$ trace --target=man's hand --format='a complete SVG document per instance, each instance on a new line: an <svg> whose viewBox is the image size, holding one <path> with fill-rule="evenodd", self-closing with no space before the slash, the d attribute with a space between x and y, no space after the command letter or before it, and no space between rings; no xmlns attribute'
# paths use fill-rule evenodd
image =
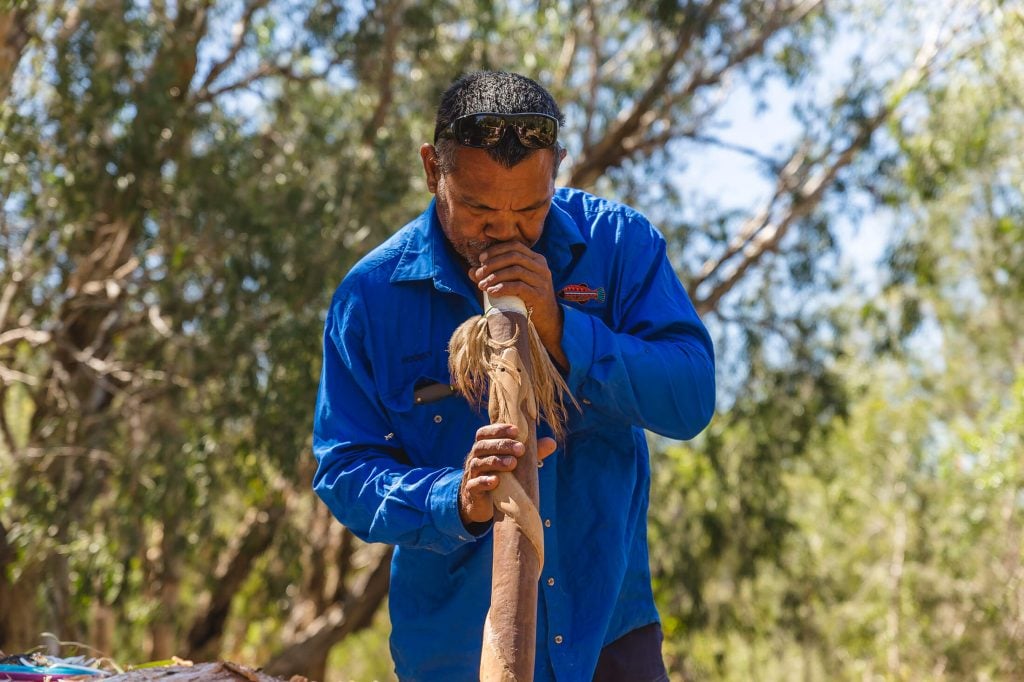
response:
<svg viewBox="0 0 1024 682"><path fill-rule="evenodd" d="M473 447L465 463L459 498L461 519L464 525L490 521L494 513L491 493L498 485L498 472L512 471L516 467L518 460L525 452L525 445L515 440L517 427L510 424L491 424L478 429ZM537 442L538 459L544 459L556 450L556 442L550 438L542 438Z"/></svg>
<svg viewBox="0 0 1024 682"><path fill-rule="evenodd" d="M564 369L568 367L568 361L561 347L563 313L555 295L551 274L544 256L533 251L521 242L511 241L494 244L480 254L481 267L470 270L469 275L481 290L492 296L514 296L520 298L532 312L531 318L540 338L548 352L557 365Z"/></svg>

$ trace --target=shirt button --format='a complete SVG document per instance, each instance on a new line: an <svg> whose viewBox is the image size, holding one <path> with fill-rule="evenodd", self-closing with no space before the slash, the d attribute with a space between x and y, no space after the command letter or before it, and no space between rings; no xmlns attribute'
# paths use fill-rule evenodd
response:
<svg viewBox="0 0 1024 682"><path fill-rule="evenodd" d="M547 581L547 585L550 586L554 586L555 582L554 578L549 577Z"/></svg>
<svg viewBox="0 0 1024 682"><path fill-rule="evenodd" d="M441 415L439 414L438 414L434 416L433 421L436 423L441 423L443 419Z"/></svg>
<svg viewBox="0 0 1024 682"><path fill-rule="evenodd" d="M538 460L538 468L542 468L544 465L544 464L543 460Z"/></svg>
<svg viewBox="0 0 1024 682"><path fill-rule="evenodd" d="M550 519L546 519L544 522L545 527L550 528L551 526L551 521Z"/></svg>
<svg viewBox="0 0 1024 682"><path fill-rule="evenodd" d="M562 636L557 634L554 638L554 642L557 644L561 644L564 641Z"/></svg>
<svg viewBox="0 0 1024 682"><path fill-rule="evenodd" d="M582 399L583 404L587 405L591 405L592 404L590 400L585 398Z"/></svg>

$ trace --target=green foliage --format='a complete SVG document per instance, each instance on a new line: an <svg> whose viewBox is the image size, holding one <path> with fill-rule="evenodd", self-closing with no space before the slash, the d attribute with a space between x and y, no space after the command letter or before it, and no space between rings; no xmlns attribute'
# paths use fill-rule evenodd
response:
<svg viewBox="0 0 1024 682"><path fill-rule="evenodd" d="M336 674L337 679L347 682L360 682L364 681L389 682L396 679L391 662L388 641L390 630L386 605L379 612L375 620L373 627L344 640L332 653L330 667Z"/></svg>
<svg viewBox="0 0 1024 682"><path fill-rule="evenodd" d="M843 301L831 313L838 343L825 345L824 372L806 368L783 382L753 359L749 383L691 448L664 447L656 466L651 524L658 593L668 635L666 648L675 672L689 679L1016 679L1020 677L1021 583L1024 549L1021 537L1022 350L1020 266L1024 264L1020 119L1022 26L1011 11L974 28L992 32L942 79L920 91L923 116L906 116L895 129L901 155L885 162L898 221L884 265L885 284L872 299ZM794 414L800 409L820 418L814 427ZM799 394L785 384L815 386ZM808 376L832 377L823 383L808 383Z"/></svg>
<svg viewBox="0 0 1024 682"><path fill-rule="evenodd" d="M652 568L673 676L689 679L1012 679L1020 677L1020 450L1023 428L1024 212L1020 106L1024 85L1020 14L1005 6L964 31L972 49L939 53L934 71L905 79L866 55L835 93L796 99L797 138L776 157L755 159L776 191L761 210L737 210L677 185L678 174L717 138L721 102L738 82L761 101L773 82L811 93L833 40L853 26L853 6L746 2L341 2L302 0L238 3L191 0L177 3L20 3L0 42L23 50L0 111L0 570L0 646L33 646L43 629L109 649L123 663L190 653L266 663L287 647L312 643L319 624L358 604L379 556L341 531L309 492L311 408L318 377L322 316L332 289L356 260L424 207L418 146L432 136L432 108L454 74L479 67L519 69L550 87L567 112L565 180L635 204L667 232L671 257L715 333L719 353L720 413L706 433L690 445L653 441ZM859 190L887 203L897 216L880 294L868 298L847 286L837 258L836 213L854 220ZM385 679L387 615L380 609L336 649L309 650L307 674Z"/></svg>

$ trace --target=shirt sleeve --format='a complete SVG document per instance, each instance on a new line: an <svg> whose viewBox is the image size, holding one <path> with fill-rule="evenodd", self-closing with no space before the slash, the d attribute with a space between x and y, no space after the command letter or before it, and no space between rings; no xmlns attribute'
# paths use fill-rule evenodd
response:
<svg viewBox="0 0 1024 682"><path fill-rule="evenodd" d="M612 329L600 318L564 304L563 347L570 364L568 384L577 399L586 401L605 414L671 438L688 439L697 435L708 424L714 412L715 394L714 352L712 341L667 258L664 238L648 223L632 219L620 233L625 235L616 246L615 288L610 292L616 329Z"/></svg>
<svg viewBox="0 0 1024 682"><path fill-rule="evenodd" d="M404 453L389 442L390 427L372 377L372 366L364 341L364 311L358 296L338 291L329 310L325 326L322 370L314 418L313 448L318 464L312 487L338 519L361 540L429 549L443 554L477 538L463 526L458 508L458 497L462 471L454 468L411 467L403 462Z"/></svg>

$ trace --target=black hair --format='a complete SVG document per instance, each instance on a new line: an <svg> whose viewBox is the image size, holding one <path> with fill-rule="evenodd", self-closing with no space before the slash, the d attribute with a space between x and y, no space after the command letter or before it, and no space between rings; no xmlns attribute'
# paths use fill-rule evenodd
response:
<svg viewBox="0 0 1024 682"><path fill-rule="evenodd" d="M564 116L550 93L536 82L519 74L507 72L480 71L466 74L458 78L443 94L437 111L435 125L435 145L440 173L450 173L454 167L454 158L458 143L453 140L437 138L454 120L462 116L477 113L540 113L549 115L557 119L560 126L564 125ZM486 150L490 158L510 169L537 151L523 146L514 134L506 134L495 147ZM553 148L555 155L554 169L557 174L561 146L557 142Z"/></svg>

